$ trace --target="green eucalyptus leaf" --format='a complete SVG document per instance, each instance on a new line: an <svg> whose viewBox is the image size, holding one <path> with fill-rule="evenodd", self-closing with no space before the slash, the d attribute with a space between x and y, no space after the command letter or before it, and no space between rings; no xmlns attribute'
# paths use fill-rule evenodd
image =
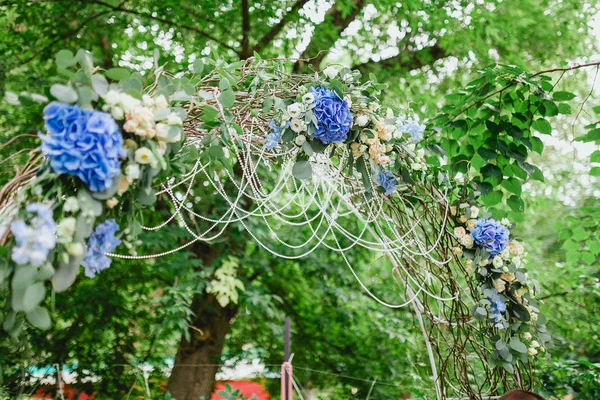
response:
<svg viewBox="0 0 600 400"><path fill-rule="evenodd" d="M27 312L32 310L39 305L44 298L46 293L46 290L43 283L37 282L27 287L24 293L23 300L23 311Z"/></svg>
<svg viewBox="0 0 600 400"><path fill-rule="evenodd" d="M51 86L50 91L51 95L61 102L68 103L73 103L77 101L78 97L77 92L70 86L59 84L55 84Z"/></svg>
<svg viewBox="0 0 600 400"><path fill-rule="evenodd" d="M292 168L292 175L298 179L302 180L310 178L312 175L312 168L309 161L307 160L299 160L294 164Z"/></svg>
<svg viewBox="0 0 600 400"><path fill-rule="evenodd" d="M40 329L45 330L49 329L51 326L51 321L49 313L47 309L42 307L37 307L32 310L26 313L26 317L29 322L34 326Z"/></svg>
<svg viewBox="0 0 600 400"><path fill-rule="evenodd" d="M99 96L103 96L108 92L109 88L109 84L105 77L103 75L99 74L94 74L91 79L92 87L94 90Z"/></svg>
<svg viewBox="0 0 600 400"><path fill-rule="evenodd" d="M128 69L116 67L115 68L111 68L107 70L106 69L105 75L109 78L113 80L118 81L124 80L130 77L131 75L130 71Z"/></svg>

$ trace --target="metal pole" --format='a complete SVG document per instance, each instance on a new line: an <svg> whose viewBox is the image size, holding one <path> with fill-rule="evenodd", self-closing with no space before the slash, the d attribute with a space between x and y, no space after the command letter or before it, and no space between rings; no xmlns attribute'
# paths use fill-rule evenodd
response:
<svg viewBox="0 0 600 400"><path fill-rule="evenodd" d="M284 361L282 365L281 372L281 396L282 400L292 400L292 366L290 360L290 318L286 316L284 324Z"/></svg>

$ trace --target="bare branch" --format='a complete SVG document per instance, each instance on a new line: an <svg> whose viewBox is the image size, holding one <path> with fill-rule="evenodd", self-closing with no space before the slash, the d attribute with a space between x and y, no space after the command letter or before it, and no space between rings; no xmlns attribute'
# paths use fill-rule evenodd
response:
<svg viewBox="0 0 600 400"><path fill-rule="evenodd" d="M348 26L359 15L366 3L366 0L353 0L353 10L347 15L343 15L342 11L335 4L328 12L323 23L317 26L309 44L294 67L294 71L301 71L304 67L304 62L300 59L310 58L310 56L319 50L328 49L332 47L343 32ZM317 69L327 53L323 52L312 58L309 64L313 69Z"/></svg>
<svg viewBox="0 0 600 400"><path fill-rule="evenodd" d="M262 51L265 47L269 45L281 31L289 21L289 16L298 11L309 1L307 0L298 0L292 7L290 11L282 17L278 23L272 27L270 31L265 34L253 48L253 52L258 52Z"/></svg>
<svg viewBox="0 0 600 400"><path fill-rule="evenodd" d="M78 0L81 2L86 3L90 3L109 8L112 10L139 16L145 18L183 29L189 30L197 33L217 43L223 47L239 54L239 50L224 42L210 34L202 30L197 27L175 22L147 13L125 8L120 6L114 6L101 0Z"/></svg>
<svg viewBox="0 0 600 400"><path fill-rule="evenodd" d="M420 50L406 51L400 50L400 53L396 56L379 61L375 61L371 60L367 62L354 66L353 68L364 72L374 65L376 65L384 69L399 69L407 71L418 69L424 66L433 64L433 62L448 56L445 50L437 44Z"/></svg>

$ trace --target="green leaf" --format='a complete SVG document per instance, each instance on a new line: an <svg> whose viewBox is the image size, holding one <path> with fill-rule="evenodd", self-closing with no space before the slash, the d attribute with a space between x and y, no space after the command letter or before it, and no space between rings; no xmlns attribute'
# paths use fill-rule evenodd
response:
<svg viewBox="0 0 600 400"><path fill-rule="evenodd" d="M569 263L573 264L578 262L581 256L579 251L568 251L566 254L566 261Z"/></svg>
<svg viewBox="0 0 600 400"><path fill-rule="evenodd" d="M524 211L524 203L522 199L518 196L517 195L513 195L507 200L507 204L513 211L517 212L521 212Z"/></svg>
<svg viewBox="0 0 600 400"><path fill-rule="evenodd" d="M305 141L302 146L304 151L307 156L312 156L313 152L313 150L311 144L310 145L309 141Z"/></svg>
<svg viewBox="0 0 600 400"><path fill-rule="evenodd" d="M541 139L537 137L533 136L534 137L531 137L532 150L538 153L538 154L542 154L544 147L544 145Z"/></svg>
<svg viewBox="0 0 600 400"><path fill-rule="evenodd" d="M490 207L498 204L502 201L503 195L504 194L500 191L493 191L482 197L482 200L486 206Z"/></svg>
<svg viewBox="0 0 600 400"><path fill-rule="evenodd" d="M542 118L539 118L533 122L532 127L539 132L543 134L551 134L552 130L550 123L546 120Z"/></svg>
<svg viewBox="0 0 600 400"><path fill-rule="evenodd" d="M294 164L292 168L292 172L293 176L297 178L302 180L310 178L312 175L312 168L309 161L307 160L299 160Z"/></svg>
<svg viewBox="0 0 600 400"><path fill-rule="evenodd" d="M576 241L572 240L568 239L570 240L567 240L563 243L562 248L568 251L575 251L579 250L580 246Z"/></svg>
<svg viewBox="0 0 600 400"><path fill-rule="evenodd" d="M224 107L229 109L230 108L234 105L235 101L235 96L233 91L231 90L226 90L221 93L219 100L220 102L223 106Z"/></svg>
<svg viewBox="0 0 600 400"><path fill-rule="evenodd" d="M501 176L502 174L502 170L497 166L493 164L488 164L481 169L481 174L486 177L492 177Z"/></svg>
<svg viewBox="0 0 600 400"><path fill-rule="evenodd" d="M77 87L78 97L78 105L83 106L91 104L92 99L94 94L91 88L87 86L79 86Z"/></svg>
<svg viewBox="0 0 600 400"><path fill-rule="evenodd" d="M32 310L26 313L26 317L29 322L34 326L40 329L45 330L49 329L51 326L51 321L50 316L47 309L42 307L37 307Z"/></svg>
<svg viewBox="0 0 600 400"><path fill-rule="evenodd" d="M520 180L515 178L508 178L502 182L502 186L507 190L519 196L522 192L522 184Z"/></svg>
<svg viewBox="0 0 600 400"><path fill-rule="evenodd" d="M55 84L51 86L50 91L51 95L61 102L68 103L73 103L77 101L78 97L77 92L70 86L59 84Z"/></svg>
<svg viewBox="0 0 600 400"><path fill-rule="evenodd" d="M105 95L108 91L109 87L109 83L108 82L104 76L99 74L94 74L91 79L93 88L96 93L101 96Z"/></svg>
<svg viewBox="0 0 600 400"><path fill-rule="evenodd" d="M600 167L592 167L590 170L589 175L592 176L596 176L596 177L600 176Z"/></svg>
<svg viewBox="0 0 600 400"><path fill-rule="evenodd" d="M581 227L578 227L573 229L572 234L572 238L577 241L582 241L588 239L590 235L590 232L585 229Z"/></svg>
<svg viewBox="0 0 600 400"><path fill-rule="evenodd" d="M112 68L108 69L105 73L106 76L111 79L116 81L120 81L129 78L131 75L130 71L124 68L115 67L117 68Z"/></svg>
<svg viewBox="0 0 600 400"><path fill-rule="evenodd" d="M46 291L43 283L38 282L29 286L25 291L23 298L23 311L27 312L32 310L39 305L44 298L46 293Z"/></svg>
<svg viewBox="0 0 600 400"><path fill-rule="evenodd" d="M590 157L590 161L593 162L600 163L600 150L597 150L593 152Z"/></svg>
<svg viewBox="0 0 600 400"><path fill-rule="evenodd" d="M558 91L553 93L553 99L556 101L566 101L571 100L576 97L576 95L570 92L564 91Z"/></svg>
<svg viewBox="0 0 600 400"><path fill-rule="evenodd" d="M582 252L581 254L581 258L586 264L591 265L595 262L596 258L594 254L590 252Z"/></svg>
<svg viewBox="0 0 600 400"><path fill-rule="evenodd" d="M219 83L219 89L222 91L226 91L231 88L229 80L225 78L222 78Z"/></svg>
<svg viewBox="0 0 600 400"><path fill-rule="evenodd" d="M59 68L67 68L75 64L77 61L73 54L70 50L60 50L57 54L55 60L56 63Z"/></svg>
<svg viewBox="0 0 600 400"><path fill-rule="evenodd" d="M560 114L569 115L571 114L571 108L570 104L566 103L560 103L558 106L558 111Z"/></svg>
<svg viewBox="0 0 600 400"><path fill-rule="evenodd" d="M195 74L202 74L202 73L204 69L204 64L202 60L200 59L195 59L193 65L193 70Z"/></svg>
<svg viewBox="0 0 600 400"><path fill-rule="evenodd" d="M510 339L509 346L514 350L520 353L526 354L527 352L527 348L524 343L523 343L519 340L518 339L514 337Z"/></svg>

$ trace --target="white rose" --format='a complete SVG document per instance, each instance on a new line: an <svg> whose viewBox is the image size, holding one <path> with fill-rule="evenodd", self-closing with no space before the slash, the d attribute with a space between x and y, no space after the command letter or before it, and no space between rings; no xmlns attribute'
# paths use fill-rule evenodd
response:
<svg viewBox="0 0 600 400"><path fill-rule="evenodd" d="M338 74L338 70L330 66L324 69L323 72L324 74L331 79L335 78Z"/></svg>
<svg viewBox="0 0 600 400"><path fill-rule="evenodd" d="M497 256L496 255L493 259L493 263L494 267L498 268L502 267L503 263L503 261L501 257Z"/></svg>
<svg viewBox="0 0 600 400"><path fill-rule="evenodd" d="M116 105L120 100L120 94L118 91L114 90L110 90L103 97L105 102L109 105Z"/></svg>
<svg viewBox="0 0 600 400"><path fill-rule="evenodd" d="M367 125L369 121L369 119L368 117L364 115L361 115L356 118L356 124L359 126L363 127Z"/></svg>
<svg viewBox="0 0 600 400"><path fill-rule="evenodd" d="M295 139L295 144L298 146L302 146L306 141L306 137L303 135L298 135Z"/></svg>
<svg viewBox="0 0 600 400"><path fill-rule="evenodd" d="M472 206L470 210L471 212L470 216L472 217L470 218L477 218L479 214L480 210L476 206Z"/></svg>
<svg viewBox="0 0 600 400"><path fill-rule="evenodd" d="M419 158L423 158L425 153L424 149L418 149L416 152L416 157Z"/></svg>
<svg viewBox="0 0 600 400"><path fill-rule="evenodd" d="M353 103L352 102L351 98L349 96L345 96L344 99L344 101L346 101L349 109L350 108L351 108Z"/></svg>
<svg viewBox="0 0 600 400"><path fill-rule="evenodd" d="M526 340L528 341L532 339L532 334L529 332L525 332L521 334L522 339Z"/></svg>
<svg viewBox="0 0 600 400"><path fill-rule="evenodd" d="M463 252L461 248L457 247L453 249L453 253L456 255L459 255L463 253L461 252Z"/></svg>
<svg viewBox="0 0 600 400"><path fill-rule="evenodd" d="M124 117L124 113L121 107L116 106L111 109L111 113L112 117L116 120L122 120Z"/></svg>
<svg viewBox="0 0 600 400"><path fill-rule="evenodd" d="M540 345L538 341L534 340L531 343L531 347L536 348L536 349L540 347Z"/></svg>
<svg viewBox="0 0 600 400"><path fill-rule="evenodd" d="M314 101L314 96L312 93L308 93L303 96L302 95L302 100L304 104L312 104Z"/></svg>
<svg viewBox="0 0 600 400"><path fill-rule="evenodd" d="M68 197L66 200L63 208L65 212L77 212L80 208L79 203L76 197L72 196L73 197Z"/></svg>
<svg viewBox="0 0 600 400"><path fill-rule="evenodd" d="M527 350L528 355L533 356L537 355L538 353L538 352L535 348L531 347Z"/></svg>
<svg viewBox="0 0 600 400"><path fill-rule="evenodd" d="M156 160L154 155L151 150L145 147L141 147L135 151L135 161L140 164L150 164L154 165L156 164Z"/></svg>
<svg viewBox="0 0 600 400"><path fill-rule="evenodd" d="M82 244L78 242L74 243L70 243L65 246L66 249L68 254L75 257L82 255L84 252L84 248Z"/></svg>
<svg viewBox="0 0 600 400"><path fill-rule="evenodd" d="M474 243L473 239L471 235L465 235L461 238L461 242L467 249L471 249L473 247Z"/></svg>
<svg viewBox="0 0 600 400"><path fill-rule="evenodd" d="M159 95L154 101L156 108L166 108L168 107L168 103L164 95Z"/></svg>
<svg viewBox="0 0 600 400"><path fill-rule="evenodd" d="M147 94L143 94L142 99L144 106L148 107L152 107L154 104L154 99L152 99L152 97Z"/></svg>
<svg viewBox="0 0 600 400"><path fill-rule="evenodd" d="M73 217L67 217L62 220L56 227L56 234L58 238L58 243L67 243L71 241L76 229L76 219Z"/></svg>
<svg viewBox="0 0 600 400"><path fill-rule="evenodd" d="M304 132L306 129L306 125L303 120L297 119L292 119L291 124L290 122L290 127L293 131L298 133L300 132Z"/></svg>
<svg viewBox="0 0 600 400"><path fill-rule="evenodd" d="M182 120L177 114L173 113L170 113L167 119L167 124L172 125L182 125L183 121Z"/></svg>
<svg viewBox="0 0 600 400"><path fill-rule="evenodd" d="M455 236L459 237L457 238L462 238L466 233L465 229L462 227L455 227L454 232Z"/></svg>
<svg viewBox="0 0 600 400"><path fill-rule="evenodd" d="M475 228L476 224L476 220L475 219L471 219L467 221L466 225L468 230L473 230Z"/></svg>
<svg viewBox="0 0 600 400"><path fill-rule="evenodd" d="M291 118L298 118L301 116L303 109L302 105L299 103L294 103L290 105L287 108L288 113Z"/></svg>
<svg viewBox="0 0 600 400"><path fill-rule="evenodd" d="M140 168L138 164L134 163L130 164L129 163L125 169L126 178L129 183L132 183L134 180L139 179L140 175Z"/></svg>

